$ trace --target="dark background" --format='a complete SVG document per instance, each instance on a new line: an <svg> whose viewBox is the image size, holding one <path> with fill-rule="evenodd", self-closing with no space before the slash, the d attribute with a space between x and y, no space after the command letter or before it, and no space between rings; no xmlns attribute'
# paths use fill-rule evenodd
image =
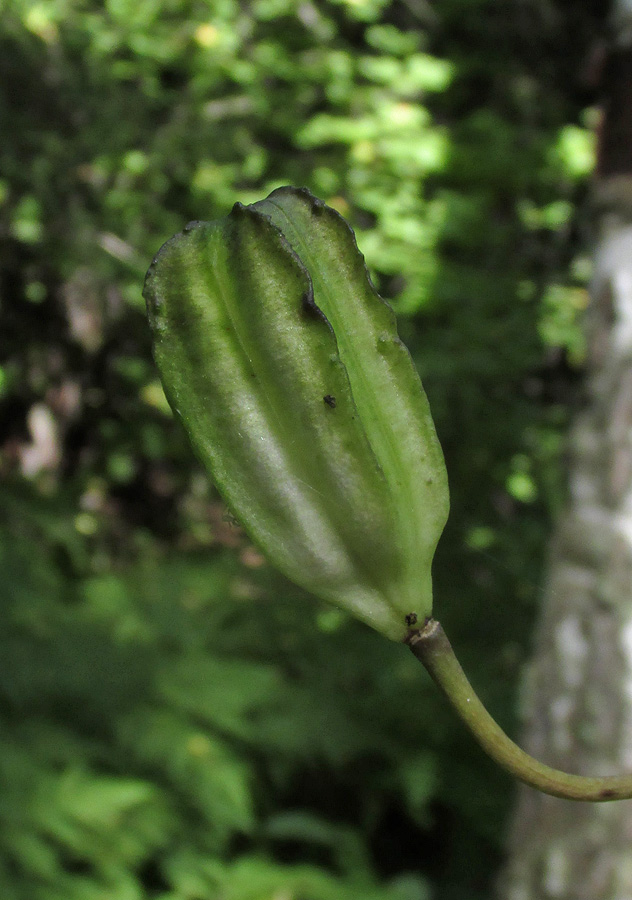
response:
<svg viewBox="0 0 632 900"><path fill-rule="evenodd" d="M581 322L590 270L587 196L598 114L592 69L607 11L603 4L534 0L304 0L110 0L8 0L0 20L0 567L0 892L4 900L476 900L488 897L500 861L514 785L471 742L410 654L335 610L323 606L274 574L229 518L169 412L153 365L141 291L145 270L158 247L189 220L223 216L236 200L252 202L282 183L305 185L350 219L379 290L393 303L429 396L449 473L453 510L435 562L436 610L489 710L513 733L517 725L517 685L535 620L551 519L564 501L564 433L570 410L579 402L583 353Z"/></svg>

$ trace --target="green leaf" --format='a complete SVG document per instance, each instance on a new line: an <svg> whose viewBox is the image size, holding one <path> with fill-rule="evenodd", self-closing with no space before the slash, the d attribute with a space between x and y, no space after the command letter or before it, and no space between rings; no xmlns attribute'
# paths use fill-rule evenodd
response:
<svg viewBox="0 0 632 900"><path fill-rule="evenodd" d="M274 564L294 581L322 598L338 603L392 639L402 639L410 611L423 618L431 612L430 563L447 514L448 501L445 468L423 390L408 353L397 336L394 313L372 287L352 232L342 218L306 191L283 188L251 207L235 206L228 218L207 224L193 223L164 246L149 269L145 288L157 362L168 399L187 430L194 447L237 517Z"/></svg>

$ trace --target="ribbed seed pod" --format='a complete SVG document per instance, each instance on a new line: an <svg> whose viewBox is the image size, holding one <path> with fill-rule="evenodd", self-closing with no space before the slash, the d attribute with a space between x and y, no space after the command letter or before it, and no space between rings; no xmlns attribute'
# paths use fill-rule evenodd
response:
<svg viewBox="0 0 632 900"><path fill-rule="evenodd" d="M352 231L340 216L304 190L282 188L249 208L237 204L224 220L190 225L161 249L148 271L144 291L154 338L154 354L169 401L186 428L195 449L231 509L256 544L285 575L314 594L342 606L389 637L400 641L407 631L406 616L413 612L422 620L431 613L432 597L430 569L435 547L447 517L448 497L445 467L425 396L409 354L397 336L394 313L373 289Z"/></svg>

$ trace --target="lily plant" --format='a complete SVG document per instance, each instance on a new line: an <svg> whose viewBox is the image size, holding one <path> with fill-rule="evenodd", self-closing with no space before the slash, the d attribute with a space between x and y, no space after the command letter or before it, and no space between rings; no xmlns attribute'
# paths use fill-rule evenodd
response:
<svg viewBox="0 0 632 900"><path fill-rule="evenodd" d="M312 594L345 609L388 638L408 645L487 753L517 778L547 793L567 799L601 801L632 797L632 776L583 777L552 769L523 752L500 728L481 703L460 666L441 624L432 615L431 563L449 511L447 473L426 396L408 351L397 335L395 314L373 287L353 232L342 217L304 189L283 187L249 207L237 203L226 218L207 223L193 222L163 246L149 268L144 290L153 337L155 358L168 400L230 510L274 566Z"/></svg>

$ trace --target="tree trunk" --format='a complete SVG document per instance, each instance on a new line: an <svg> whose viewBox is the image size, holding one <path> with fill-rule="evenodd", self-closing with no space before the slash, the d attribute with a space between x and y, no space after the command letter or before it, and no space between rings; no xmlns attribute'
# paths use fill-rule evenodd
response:
<svg viewBox="0 0 632 900"><path fill-rule="evenodd" d="M570 501L554 535L547 593L525 697L527 726L523 744L532 754L556 767L585 774L613 774L632 770L632 2L618 2L613 13L613 39L602 76L603 117L593 210L596 237L595 270L587 319L588 367L585 403L573 426L570 444ZM522 788L511 832L508 861L500 880L501 900L630 900L632 896L632 801L600 804L580 804L548 797Z"/></svg>

